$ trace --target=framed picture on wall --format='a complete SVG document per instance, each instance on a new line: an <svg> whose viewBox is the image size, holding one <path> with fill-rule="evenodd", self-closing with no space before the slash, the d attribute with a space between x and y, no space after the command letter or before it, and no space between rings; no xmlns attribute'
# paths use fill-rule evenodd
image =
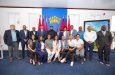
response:
<svg viewBox="0 0 115 75"><path fill-rule="evenodd" d="M87 30L87 26L91 25L90 26L94 29L93 30L97 32L101 30L101 26L105 25L108 31L110 31L110 20L108 19L106 20L94 20L88 21L84 21L84 30Z"/></svg>
<svg viewBox="0 0 115 75"><path fill-rule="evenodd" d="M104 20L94 20L88 21L84 21L84 31L86 31L88 26L91 26L93 31L97 31L96 32L100 31L102 26L105 25L107 29L107 31L110 31L110 20L108 19ZM97 51L96 42L94 46L94 51Z"/></svg>

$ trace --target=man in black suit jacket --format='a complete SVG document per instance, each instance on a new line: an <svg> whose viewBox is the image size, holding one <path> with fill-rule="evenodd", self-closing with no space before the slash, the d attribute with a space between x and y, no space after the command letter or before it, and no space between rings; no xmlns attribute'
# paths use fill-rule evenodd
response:
<svg viewBox="0 0 115 75"><path fill-rule="evenodd" d="M58 28L58 33L57 31L58 39L61 40L63 35L63 32L60 31L60 28Z"/></svg>
<svg viewBox="0 0 115 75"><path fill-rule="evenodd" d="M31 39L32 35L34 35L36 40L37 38L37 32L35 27L32 27L32 31L30 31L30 36L29 36Z"/></svg>
<svg viewBox="0 0 115 75"><path fill-rule="evenodd" d="M28 43L29 37L29 30L26 29L26 25L23 25L23 28L20 32L20 36L22 49L22 57L24 60L25 56L25 45L28 49L27 41Z"/></svg>
<svg viewBox="0 0 115 75"><path fill-rule="evenodd" d="M43 36L44 40L46 39L46 32L43 27L43 25L41 25L40 28L41 29L37 31L37 38L40 38L38 37Z"/></svg>
<svg viewBox="0 0 115 75"><path fill-rule="evenodd" d="M15 54L14 54L16 57L16 58L20 59L18 49L20 39L19 36L19 31L17 30L15 30L15 25L10 25L10 29L5 31L4 36L4 43L8 46L9 54L9 62L12 62L13 61L13 49L14 51Z"/></svg>
<svg viewBox="0 0 115 75"><path fill-rule="evenodd" d="M51 35L51 39L54 39L55 35L57 35L57 33L53 30L53 26L50 26L50 29L47 33L47 35Z"/></svg>
<svg viewBox="0 0 115 75"><path fill-rule="evenodd" d="M107 31L106 32L106 27L104 24L101 28L101 31L97 32L97 41L96 39L98 49L99 57L100 62L102 65L105 60L105 64L108 66L110 66L109 62L110 50L112 49L110 49L112 42L112 37L111 32Z"/></svg>

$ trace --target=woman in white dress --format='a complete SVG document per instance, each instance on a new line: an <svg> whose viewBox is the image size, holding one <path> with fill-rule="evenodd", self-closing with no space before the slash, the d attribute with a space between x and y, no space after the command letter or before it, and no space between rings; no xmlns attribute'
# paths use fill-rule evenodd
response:
<svg viewBox="0 0 115 75"><path fill-rule="evenodd" d="M58 36L57 35L54 37L53 44L53 51L55 51L55 55L54 60L55 62L57 58L58 60L59 61L60 56L61 44L60 40L58 40Z"/></svg>

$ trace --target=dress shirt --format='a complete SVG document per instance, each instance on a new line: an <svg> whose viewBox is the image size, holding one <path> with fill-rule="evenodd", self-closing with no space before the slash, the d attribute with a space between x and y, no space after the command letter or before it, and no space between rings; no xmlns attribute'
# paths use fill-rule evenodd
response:
<svg viewBox="0 0 115 75"><path fill-rule="evenodd" d="M97 35L95 31L90 31L92 32L86 31L84 34L84 39L87 43L89 41L93 42L97 39Z"/></svg>
<svg viewBox="0 0 115 75"><path fill-rule="evenodd" d="M12 40L13 42L17 41L17 38L15 30L11 30Z"/></svg>

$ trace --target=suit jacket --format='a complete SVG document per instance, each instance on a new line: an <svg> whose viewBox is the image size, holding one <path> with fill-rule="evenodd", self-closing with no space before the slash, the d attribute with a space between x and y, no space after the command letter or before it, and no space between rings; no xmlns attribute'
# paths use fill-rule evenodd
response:
<svg viewBox="0 0 115 75"><path fill-rule="evenodd" d="M66 36L65 37L67 41L69 38L69 31L66 31ZM63 34L64 36L64 32L63 30Z"/></svg>
<svg viewBox="0 0 115 75"><path fill-rule="evenodd" d="M60 41L62 39L63 33L64 32L57 32L58 38Z"/></svg>
<svg viewBox="0 0 115 75"><path fill-rule="evenodd" d="M111 32L107 31L106 32L105 37L102 32L103 31L99 31L98 33L97 31L97 38L96 42L99 46L103 47L104 46L110 46L112 42L112 37Z"/></svg>
<svg viewBox="0 0 115 75"><path fill-rule="evenodd" d="M36 40L37 38L37 32L36 30L34 35L33 31L30 31L29 36L31 38L33 34L35 37Z"/></svg>
<svg viewBox="0 0 115 75"><path fill-rule="evenodd" d="M56 41L53 41L53 48L56 52L56 49L60 49L59 50L61 49L61 44L60 40L58 40L58 44Z"/></svg>
<svg viewBox="0 0 115 75"><path fill-rule="evenodd" d="M61 49L64 49L68 47L68 41L66 40L65 39L64 43L65 48L63 48L63 44L61 39Z"/></svg>
<svg viewBox="0 0 115 75"><path fill-rule="evenodd" d="M72 34L75 39L77 32L74 28ZM71 34L71 31L69 31L69 34Z"/></svg>
<svg viewBox="0 0 115 75"><path fill-rule="evenodd" d="M38 54L41 50L41 44L37 39L36 44L36 51ZM46 50L44 47L45 52ZM45 47L45 43L44 46Z"/></svg>
<svg viewBox="0 0 115 75"><path fill-rule="evenodd" d="M6 30L4 34L4 43L9 46L11 46L13 43L11 32L11 30ZM17 30L15 30L17 39L18 44L20 40L19 34L19 31Z"/></svg>
<svg viewBox="0 0 115 75"><path fill-rule="evenodd" d="M21 42L25 42L24 39L30 40L29 39L29 30L27 30L27 35L25 35L24 30L21 30L20 32L20 36Z"/></svg>
<svg viewBox="0 0 115 75"><path fill-rule="evenodd" d="M47 32L47 36L49 33L51 35L51 39L54 39L55 35L57 35L57 34L54 30L50 30Z"/></svg>
<svg viewBox="0 0 115 75"><path fill-rule="evenodd" d="M40 30L38 30L37 33L37 38L39 38L39 36L43 36L44 39L46 39L46 31L44 29L43 32Z"/></svg>

